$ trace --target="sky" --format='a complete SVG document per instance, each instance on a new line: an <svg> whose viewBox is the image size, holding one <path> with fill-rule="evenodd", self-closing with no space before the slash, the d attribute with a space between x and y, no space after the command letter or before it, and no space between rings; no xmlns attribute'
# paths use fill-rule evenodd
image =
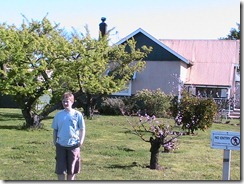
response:
<svg viewBox="0 0 244 184"><path fill-rule="evenodd" d="M60 27L70 32L73 28L83 33L86 33L85 28L86 24L92 37L98 38L99 23L101 22L101 17L106 17L106 21L108 30L112 29L110 37L114 43L127 36L139 28L141 28L154 37L158 39L216 39L227 36L232 28L237 28L236 23L240 23L240 9L241 1L237 0L0 0L0 23L6 22L9 25L14 25L19 26L24 20L23 15L29 20L37 20L41 21L45 16L53 23L60 23Z"/></svg>

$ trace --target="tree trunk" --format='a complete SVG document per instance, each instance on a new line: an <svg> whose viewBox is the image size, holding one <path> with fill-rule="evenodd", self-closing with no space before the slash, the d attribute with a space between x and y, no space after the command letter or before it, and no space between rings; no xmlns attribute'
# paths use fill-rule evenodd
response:
<svg viewBox="0 0 244 184"><path fill-rule="evenodd" d="M161 143L159 139L158 138L154 139L151 136L150 140L151 146L150 150L151 154L150 163L150 169L160 169L160 167L158 163L159 149L161 145Z"/></svg>
<svg viewBox="0 0 244 184"><path fill-rule="evenodd" d="M41 126L41 121L39 115L33 113L28 109L31 109L27 107L23 109L22 110L23 117L24 117L26 122L24 127L27 128L33 127L34 128L40 128Z"/></svg>
<svg viewBox="0 0 244 184"><path fill-rule="evenodd" d="M97 102L95 102L92 95L88 93L86 95L86 105L84 111L85 115L88 119L92 119L94 114L94 109L95 105L93 105ZM94 100L94 104L93 102Z"/></svg>
<svg viewBox="0 0 244 184"><path fill-rule="evenodd" d="M86 103L84 111L85 116L89 119L91 119L91 96L92 95L88 94L87 95Z"/></svg>

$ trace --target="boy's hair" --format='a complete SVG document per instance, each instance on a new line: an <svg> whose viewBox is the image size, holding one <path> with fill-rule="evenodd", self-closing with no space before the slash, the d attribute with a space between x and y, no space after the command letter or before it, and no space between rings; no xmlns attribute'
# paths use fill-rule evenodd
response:
<svg viewBox="0 0 244 184"><path fill-rule="evenodd" d="M74 95L70 92L65 92L63 95L63 99L64 99L68 98L73 104L74 102Z"/></svg>

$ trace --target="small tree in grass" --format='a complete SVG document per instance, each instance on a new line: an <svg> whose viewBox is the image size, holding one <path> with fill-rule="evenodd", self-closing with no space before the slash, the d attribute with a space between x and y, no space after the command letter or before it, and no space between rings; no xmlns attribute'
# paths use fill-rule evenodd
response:
<svg viewBox="0 0 244 184"><path fill-rule="evenodd" d="M199 129L203 131L212 126L212 124L214 120L214 118L217 113L217 106L214 100L210 98L202 98L194 96L188 93L187 91L183 90L182 95L182 97L178 103L177 99L173 99L172 108L172 114L175 119L176 124L178 125L182 125L182 129L184 130L188 130L188 134L194 134L194 130L195 131Z"/></svg>
<svg viewBox="0 0 244 184"><path fill-rule="evenodd" d="M155 116L149 117L151 116L146 115L144 116L140 116L140 117L139 121L134 122L127 119L133 129L132 132L138 136L144 141L150 143L151 147L150 148L151 155L150 160L150 169L157 169L157 170L161 169L161 167L158 162L159 152L160 154L160 148L163 147L165 152L173 151L178 148L177 147L177 137L178 137L183 134L181 133L172 131L172 127L156 120Z"/></svg>

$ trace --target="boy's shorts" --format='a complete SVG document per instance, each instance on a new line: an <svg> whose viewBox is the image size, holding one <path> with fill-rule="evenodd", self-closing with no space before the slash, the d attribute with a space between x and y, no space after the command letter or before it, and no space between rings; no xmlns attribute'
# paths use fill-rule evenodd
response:
<svg viewBox="0 0 244 184"><path fill-rule="evenodd" d="M55 173L58 174L69 174L67 175L75 174L79 173L81 168L80 157L80 147L64 147L58 144L56 144L56 168Z"/></svg>

